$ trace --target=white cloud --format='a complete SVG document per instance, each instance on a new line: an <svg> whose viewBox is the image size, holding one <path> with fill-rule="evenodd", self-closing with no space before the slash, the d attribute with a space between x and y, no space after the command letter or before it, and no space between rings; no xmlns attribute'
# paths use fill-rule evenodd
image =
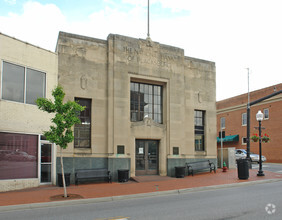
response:
<svg viewBox="0 0 282 220"><path fill-rule="evenodd" d="M50 50L54 51L59 30L66 25L66 20L60 10L56 5L50 4L43 5L37 2L28 2L24 4L23 13L21 14L9 13L9 17L4 17L0 16L0 24L1 32L39 46Z"/></svg>
<svg viewBox="0 0 282 220"><path fill-rule="evenodd" d="M141 7L139 6L144 7L148 5L147 3L147 0L122 0L122 3L130 4L135 6L137 7ZM151 0L150 3L153 4L151 3L155 2L159 0L153 0L153 1Z"/></svg>
<svg viewBox="0 0 282 220"><path fill-rule="evenodd" d="M93 12L89 17L89 20L86 22L76 22L68 25L68 30L73 32L90 36L97 38L101 38L106 39L109 33L125 35L133 37L146 37L146 22L146 12L144 8L140 7L135 7L129 11L121 11L115 8L105 7L106 8L97 12Z"/></svg>
<svg viewBox="0 0 282 220"><path fill-rule="evenodd" d="M249 67L251 71L250 78L250 89L254 90L282 82L282 66L280 65L282 52L282 33L280 29L282 17L279 0L173 0L151 0L149 4L170 9L174 15L169 14L164 17L158 16L151 16L150 27L150 32L152 40L165 44L183 48L186 56L209 60L216 62L217 74L217 100L247 92L247 72L245 68ZM41 4L37 2L28 2L24 4L23 13L19 14L11 13L6 17L0 16L0 28L1 32L50 50L54 51L59 30L87 36L104 39L111 33L146 39L147 33L147 0L121 0L124 3L133 5L128 11L118 10L123 6L116 6L116 2L112 0L105 0L110 4L102 10L89 14L88 20L82 21L70 22L55 4ZM151 9L151 15L155 13Z"/></svg>
<svg viewBox="0 0 282 220"><path fill-rule="evenodd" d="M16 4L16 0L4 0L5 2L11 5L15 5Z"/></svg>

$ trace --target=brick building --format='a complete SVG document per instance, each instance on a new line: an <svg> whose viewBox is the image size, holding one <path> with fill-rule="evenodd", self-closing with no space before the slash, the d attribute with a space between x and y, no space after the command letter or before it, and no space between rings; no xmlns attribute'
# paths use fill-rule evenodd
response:
<svg viewBox="0 0 282 220"><path fill-rule="evenodd" d="M282 102L282 94L281 94L265 100L255 105L251 106L250 113L250 137L258 133L258 123L256 120L256 114L260 109L264 114L264 119L262 122L262 134L267 133L271 139L269 143L262 143L262 154L266 157L268 162L282 162L282 146L281 142L282 120L281 116ZM246 143L247 129L247 111L248 93L220 101L218 101L216 105L217 109L217 134L220 135L221 125L226 137L224 138L223 147L234 147L238 149L246 149L247 145ZM254 101L271 94L275 91L278 91L282 90L282 83L255 91L250 93L250 102ZM250 144L250 151L259 154L259 144L251 141ZM218 137L217 147L220 148L221 144Z"/></svg>

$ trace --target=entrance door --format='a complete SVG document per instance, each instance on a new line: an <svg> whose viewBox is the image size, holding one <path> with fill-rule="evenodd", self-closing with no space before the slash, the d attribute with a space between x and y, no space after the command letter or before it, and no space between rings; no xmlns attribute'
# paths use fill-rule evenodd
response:
<svg viewBox="0 0 282 220"><path fill-rule="evenodd" d="M159 141L153 140L136 140L136 175L154 175L158 174L158 149Z"/></svg>
<svg viewBox="0 0 282 220"><path fill-rule="evenodd" d="M52 144L47 142L46 143L42 141L41 142L41 165L40 163L41 169L41 183L51 183L52 171Z"/></svg>

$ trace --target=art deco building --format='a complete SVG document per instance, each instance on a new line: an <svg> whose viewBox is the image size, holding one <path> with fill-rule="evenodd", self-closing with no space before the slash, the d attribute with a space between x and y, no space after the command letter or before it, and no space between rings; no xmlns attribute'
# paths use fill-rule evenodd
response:
<svg viewBox="0 0 282 220"><path fill-rule="evenodd" d="M82 124L74 126L75 139L64 152L65 170L72 174L79 168L108 168L116 179L118 169L129 169L131 178L138 175L149 175L174 176L176 166L184 166L186 162L207 159L216 162L217 153L216 148L216 102L215 63L185 56L183 49L161 44L154 41L110 34L106 40L102 40L68 33L60 32L57 43L59 84L63 86L66 93L66 100L76 100L87 108L81 115ZM71 179L73 183L73 174Z"/></svg>

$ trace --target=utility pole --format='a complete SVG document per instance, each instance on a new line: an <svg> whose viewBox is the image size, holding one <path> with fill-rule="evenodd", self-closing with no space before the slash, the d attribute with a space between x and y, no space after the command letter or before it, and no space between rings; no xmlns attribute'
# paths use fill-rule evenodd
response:
<svg viewBox="0 0 282 220"><path fill-rule="evenodd" d="M249 86L249 68L247 68L248 72L248 105L250 103L250 99Z"/></svg>
<svg viewBox="0 0 282 220"><path fill-rule="evenodd" d="M249 68L247 68L248 72L248 96L247 111L247 141L246 139L247 143L247 159L250 160L250 99L249 84ZM251 163L249 163L250 165L251 167Z"/></svg>
<svg viewBox="0 0 282 220"><path fill-rule="evenodd" d="M221 134L221 168L223 168L223 140L222 127L222 121L221 124L221 132L220 130Z"/></svg>

